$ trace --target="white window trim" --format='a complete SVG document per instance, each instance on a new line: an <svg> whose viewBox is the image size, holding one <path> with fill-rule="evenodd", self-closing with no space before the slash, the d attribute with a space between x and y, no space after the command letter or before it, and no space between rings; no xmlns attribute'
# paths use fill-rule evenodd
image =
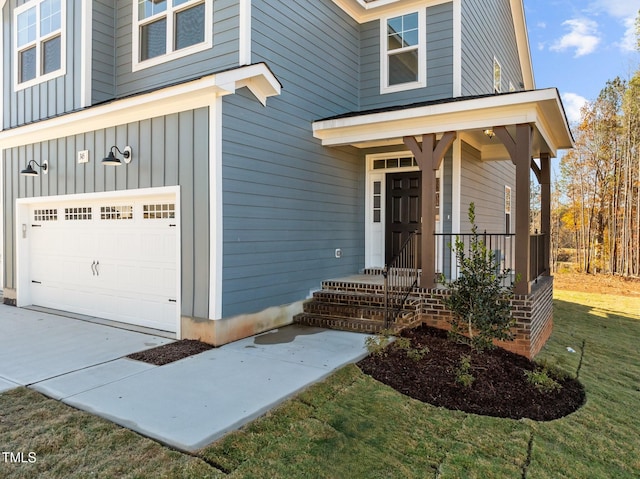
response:
<svg viewBox="0 0 640 479"><path fill-rule="evenodd" d="M14 12L13 24L14 36L13 53L14 63L14 91L20 91L38 84L48 81L66 74L66 0L61 0L61 29L44 36L40 36L40 10L39 6L42 0L31 0L26 3L16 8ZM18 47L18 31L17 24L19 15L32 7L36 7L36 40L27 45L36 45L36 62L37 66L36 77L30 80L20 83L19 80L19 52L28 48L28 46ZM47 40L60 35L61 43L61 56L60 60L61 68L57 70L44 75L40 75L42 44Z"/></svg>
<svg viewBox="0 0 640 479"><path fill-rule="evenodd" d="M417 10L415 8L406 10L396 11L380 19L380 93L385 94L427 87L426 56L426 8L421 8ZM418 81L389 86L388 81L389 53L387 47L387 23L389 19L409 14L418 13L418 35L419 39L417 48L418 52Z"/></svg>
<svg viewBox="0 0 640 479"><path fill-rule="evenodd" d="M133 13L132 30L132 71L137 71L154 66L212 48L213 43L212 20L213 0L193 0L187 3L174 7L170 7L170 0L167 0L167 10L144 19L140 20L138 13L138 0L132 0ZM200 43L178 50L173 50L174 19L176 13L190 8L202 2L205 7L205 23L204 42ZM167 22L167 36L166 53L143 61L140 60L140 27L162 18L166 16Z"/></svg>
<svg viewBox="0 0 640 479"><path fill-rule="evenodd" d="M500 63L494 55L493 62L492 76L493 78L493 89L494 93L502 93L502 68ZM499 76L496 80L496 66Z"/></svg>

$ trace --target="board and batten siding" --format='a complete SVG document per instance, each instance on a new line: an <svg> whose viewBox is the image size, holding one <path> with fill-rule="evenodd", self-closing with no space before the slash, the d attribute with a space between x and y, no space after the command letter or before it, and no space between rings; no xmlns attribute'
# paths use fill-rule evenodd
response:
<svg viewBox="0 0 640 479"><path fill-rule="evenodd" d="M14 86L16 68L14 52L15 48L14 15L15 8L27 2L20 0L8 0L5 9L2 49L5 61L4 68L4 83L2 87L3 100L3 126L7 129L58 115L81 107L81 90L80 86L82 62L80 33L82 19L81 0L64 0L66 7L66 15L64 19L64 33L66 40L66 74L16 92Z"/></svg>
<svg viewBox="0 0 640 479"><path fill-rule="evenodd" d="M209 108L200 109L159 117L68 137L4 150L4 244L5 271L4 286L11 289L16 287L16 268L15 239L16 235L15 210L15 199L60 195L59 200L65 200L63 195L128 190L144 188L181 185L181 241L182 315L207 319L209 296L209 170ZM112 145L133 147L133 160L128 166L104 167L100 162ZM46 159L49 163L49 174L23 178L19 173L31 159L41 164ZM77 164L76 153L82 150L89 150L90 160L88 164Z"/></svg>
<svg viewBox="0 0 640 479"><path fill-rule="evenodd" d="M213 47L205 50L136 71L132 71L132 39L133 5L137 2L125 1L118 1L117 24L115 38L115 70L116 96L121 97L191 79L234 67L239 66L239 0L213 0L213 18L208 20L206 28L213 29Z"/></svg>
<svg viewBox="0 0 640 479"><path fill-rule="evenodd" d="M463 96L493 93L493 60L495 55L502 68L502 92L508 92L510 81L517 91L522 90L522 71L518 54L512 14L509 0L476 0L472 2L461 2L462 8L462 92Z"/></svg>
<svg viewBox="0 0 640 479"><path fill-rule="evenodd" d="M479 232L487 231L489 233L505 233L505 186L512 187L512 199L511 232L514 232L515 192L515 167L510 160L498 161L482 161L480 151L462 141L461 184L460 206L461 212L460 225L461 223L460 233L471 233L471 225L468 219L468 207L472 201L475 205L476 222Z"/></svg>
<svg viewBox="0 0 640 479"><path fill-rule="evenodd" d="M453 3L446 3L427 8L426 13L426 25L427 87L393 93L380 94L380 80L381 76L380 55L380 20L368 22L361 26L362 41L361 46L362 59L361 74L361 106L362 110L453 97Z"/></svg>
<svg viewBox="0 0 640 479"><path fill-rule="evenodd" d="M306 298L311 290L320 288L322 280L357 273L364 265L364 156L353 148L325 148L312 135L312 122L317 119L356 109L358 98L358 25L330 0L277 2L256 0L253 4L252 41L253 61L266 61L283 86L281 96L271 98L264 108L244 90L223 98L223 200L224 206L223 313L225 317L260 311L271 306L291 303ZM342 258L335 258L335 249L342 249Z"/></svg>

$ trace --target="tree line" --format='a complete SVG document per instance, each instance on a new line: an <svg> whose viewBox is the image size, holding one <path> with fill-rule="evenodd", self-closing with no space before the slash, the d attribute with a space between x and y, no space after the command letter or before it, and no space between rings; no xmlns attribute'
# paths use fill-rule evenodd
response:
<svg viewBox="0 0 640 479"><path fill-rule="evenodd" d="M640 276L640 68L628 79L616 78L607 82L596 100L587 103L582 109L580 122L573 129L576 146L561 159L560 176L554 184L555 192L552 208L552 261L556 269L561 262L573 263L579 271L590 273L604 272L626 276ZM636 24L638 35L638 49L640 52L640 11Z"/></svg>

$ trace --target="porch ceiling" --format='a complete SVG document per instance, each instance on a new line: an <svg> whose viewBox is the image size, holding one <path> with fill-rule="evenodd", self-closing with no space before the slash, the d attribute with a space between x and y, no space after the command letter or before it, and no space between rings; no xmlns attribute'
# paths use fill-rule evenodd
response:
<svg viewBox="0 0 640 479"><path fill-rule="evenodd" d="M481 151L483 160L506 160L510 158L506 150L497 137L489 138L482 132L486 129L501 126L513 127L518 124L528 123L533 126L534 134L532 155L537 158L542 152L556 158L558 150L573 148L574 142L559 94L555 88L472 97L463 97L360 112L349 113L313 122L313 134L326 146L351 145L360 148L367 148L391 145L402 145L404 136L431 134L441 134L447 131L456 131L459 137Z"/></svg>

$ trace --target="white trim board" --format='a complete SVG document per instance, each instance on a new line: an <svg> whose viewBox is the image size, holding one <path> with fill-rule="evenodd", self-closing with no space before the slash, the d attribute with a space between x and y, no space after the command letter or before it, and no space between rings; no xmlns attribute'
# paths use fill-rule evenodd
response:
<svg viewBox="0 0 640 479"><path fill-rule="evenodd" d="M0 132L0 148L5 149L65 137L133 122L208 106L215 97L235 93L236 89L247 86L264 105L268 97L280 95L281 85L265 63L259 63L207 76L196 80L100 105L47 120Z"/></svg>

